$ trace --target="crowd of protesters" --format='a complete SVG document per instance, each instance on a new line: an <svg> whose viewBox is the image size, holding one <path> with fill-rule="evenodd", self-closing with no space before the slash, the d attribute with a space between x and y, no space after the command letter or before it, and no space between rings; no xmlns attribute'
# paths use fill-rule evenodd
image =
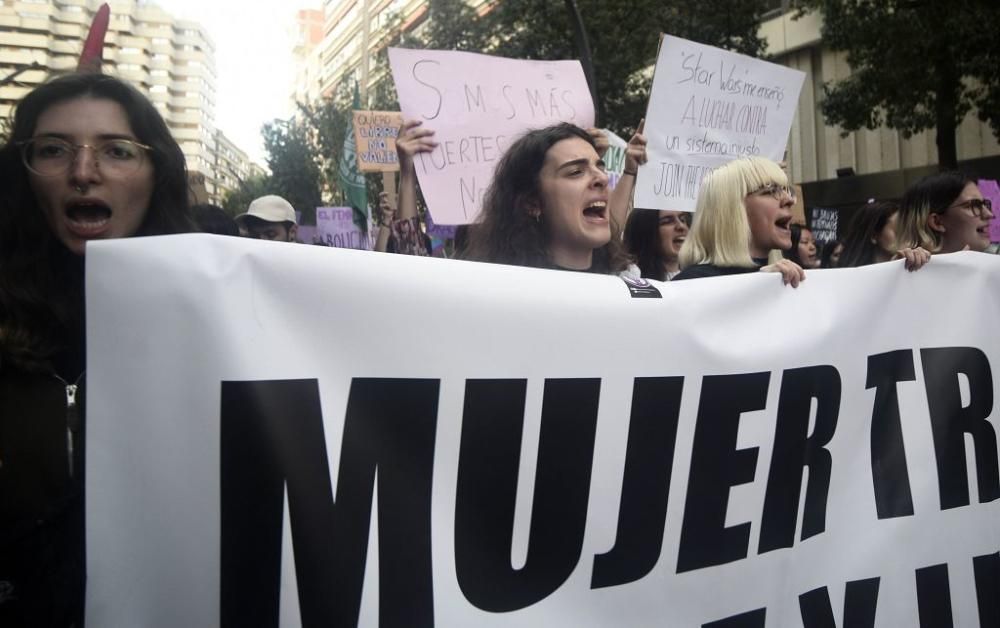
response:
<svg viewBox="0 0 1000 628"><path fill-rule="evenodd" d="M87 242L92 240L201 231L293 242L298 226L293 207L278 195L258 198L234 221L214 206L190 206L183 153L149 99L123 81L98 74L72 74L52 80L29 93L17 107L10 138L0 150L0 394L0 625L81 626L85 582L82 407L85 380L84 263ZM628 145L623 178L612 192L601 153L607 146L600 133L564 123L528 132L510 146L498 164L477 223L461 230L460 258L476 261L670 281L755 272L774 272L794 288L819 266L858 266L902 259L907 270L919 269L935 254L988 248L992 207L971 179L959 173L935 174L912 186L898 203L870 203L856 212L843 237L820 255L809 227L793 223L794 191L782 166L764 158L740 158L714 171L703 181L695 213L629 208L636 171L646 158L642 123ZM433 130L415 122L403 122L397 141L400 169L398 201L382 196L375 249L426 256L430 250L420 225L414 156L436 149Z"/></svg>

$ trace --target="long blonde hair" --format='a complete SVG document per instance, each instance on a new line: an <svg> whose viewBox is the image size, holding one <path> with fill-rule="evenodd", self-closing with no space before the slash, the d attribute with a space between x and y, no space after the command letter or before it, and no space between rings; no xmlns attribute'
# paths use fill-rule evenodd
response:
<svg viewBox="0 0 1000 628"><path fill-rule="evenodd" d="M751 233L744 200L747 195L769 184L788 185L787 175L774 161L760 157L743 157L730 162L708 174L702 182L697 201L692 228L679 254L680 267L684 268L698 264L710 264L719 266L752 268L755 264L750 253ZM774 262L781 258L780 250L771 250L768 261Z"/></svg>

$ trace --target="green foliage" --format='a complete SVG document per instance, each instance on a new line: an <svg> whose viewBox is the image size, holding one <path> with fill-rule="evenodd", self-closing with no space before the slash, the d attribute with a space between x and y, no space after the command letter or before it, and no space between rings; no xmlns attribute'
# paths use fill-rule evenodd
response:
<svg viewBox="0 0 1000 628"><path fill-rule="evenodd" d="M240 182L239 187L228 194L222 202L222 207L229 215L234 217L247 211L249 205L255 198L274 193L270 176L255 176L247 180Z"/></svg>
<svg viewBox="0 0 1000 628"><path fill-rule="evenodd" d="M309 142L319 166L322 189L331 191L337 189L337 172L342 152L346 129L351 113L350 98L344 99L341 94L340 98L335 97L310 104L299 103L298 107Z"/></svg>
<svg viewBox="0 0 1000 628"><path fill-rule="evenodd" d="M480 19L476 12L463 0L428 0L429 22L425 32L419 42L424 48L479 52L485 50L490 37L488 21Z"/></svg>
<svg viewBox="0 0 1000 628"><path fill-rule="evenodd" d="M954 168L957 161L955 138L957 126L974 107L980 118L990 123L995 134L1000 138L1000 42L988 26L1000 22L1000 4L967 0L946 3L932 0L801 0L800 13L816 10L823 14L822 40L834 51L845 51L853 73L845 80L824 85L823 112L829 122L841 126L846 132L864 128L874 129L884 124L901 132L904 137L936 127L939 161L942 168Z"/></svg>
<svg viewBox="0 0 1000 628"><path fill-rule="evenodd" d="M660 33L666 33L755 56L762 52L764 44L757 34L760 17L768 5L765 0L705 0L695 3L684 3L673 0L632 0L628 2L608 2L604 0L576 0L590 43L598 94L597 111L600 125L628 137L645 113L652 77L651 66L655 63ZM502 56L539 59L576 59L580 56L575 46L572 27L565 3L548 0L502 0L486 17L487 31L493 33L492 52Z"/></svg>
<svg viewBox="0 0 1000 628"><path fill-rule="evenodd" d="M279 195L289 201L295 209L302 212L302 224L315 224L315 208L323 204L320 189L321 175L314 148L310 138L310 129L304 124L293 119L288 121L276 120L265 124L262 129L265 148L268 154L268 165L271 171L271 189L269 193Z"/></svg>

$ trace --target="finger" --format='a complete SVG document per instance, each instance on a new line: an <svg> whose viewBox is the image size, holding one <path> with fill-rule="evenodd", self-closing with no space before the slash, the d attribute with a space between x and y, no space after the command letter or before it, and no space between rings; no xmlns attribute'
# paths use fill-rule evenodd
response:
<svg viewBox="0 0 1000 628"><path fill-rule="evenodd" d="M801 268L794 270L791 284L793 288L797 288L802 281L804 281L805 277L804 271Z"/></svg>
<svg viewBox="0 0 1000 628"><path fill-rule="evenodd" d="M408 130L399 137L396 141L412 141L419 140L433 136L436 133L430 129L423 128L419 129L414 129Z"/></svg>
<svg viewBox="0 0 1000 628"><path fill-rule="evenodd" d="M636 130L636 135L641 135L644 131L645 118L642 118Z"/></svg>
<svg viewBox="0 0 1000 628"><path fill-rule="evenodd" d="M405 119L400 126L399 136L406 132L422 125L423 121L416 119Z"/></svg>

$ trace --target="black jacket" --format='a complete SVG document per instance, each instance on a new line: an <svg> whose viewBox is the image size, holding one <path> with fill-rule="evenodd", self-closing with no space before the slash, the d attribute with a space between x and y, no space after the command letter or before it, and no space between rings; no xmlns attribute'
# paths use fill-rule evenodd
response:
<svg viewBox="0 0 1000 628"><path fill-rule="evenodd" d="M28 373L0 363L0 627L82 627L85 578L83 475L83 396L82 377L71 383L52 373Z"/></svg>

